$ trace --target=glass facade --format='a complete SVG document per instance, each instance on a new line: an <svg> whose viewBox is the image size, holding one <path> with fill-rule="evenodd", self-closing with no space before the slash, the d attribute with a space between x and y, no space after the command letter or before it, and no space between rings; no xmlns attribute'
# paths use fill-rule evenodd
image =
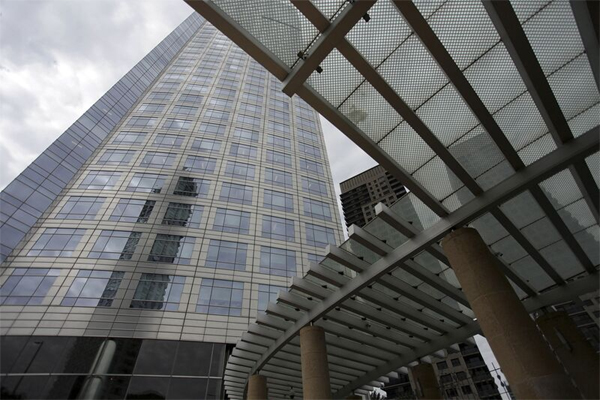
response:
<svg viewBox="0 0 600 400"><path fill-rule="evenodd" d="M144 76L136 81L128 75L101 99L126 99L128 103L98 110L96 105L80 119L99 121L79 137L91 143L72 168L49 153L58 145L54 144L2 193L4 217L0 303L3 373L16 373L18 378L2 377L2 397L37 398L72 398L86 394L87 398L222 398L220 379L226 356L226 345L233 345L277 292L288 287L293 276L303 276L310 260L321 256L327 243L341 243L342 237L331 176L317 114L299 99L282 96L280 83L214 28L194 14L160 45L160 57L152 52L133 69ZM53 175L32 177L41 162L65 181L58 186ZM98 393L88 393L92 374L107 376ZM94 373L90 364L97 357L108 357L109 369ZM27 173L38 184L28 184L32 191L16 190ZM85 359L79 365L71 353L87 344ZM4 349L5 343L31 353L28 358ZM47 364L50 356L59 364L32 369L26 365ZM69 168L69 174L59 172L61 162ZM51 187L55 194L43 194L46 186ZM107 118L115 121L112 125L100 122ZM33 372L52 375L33 376Z"/></svg>

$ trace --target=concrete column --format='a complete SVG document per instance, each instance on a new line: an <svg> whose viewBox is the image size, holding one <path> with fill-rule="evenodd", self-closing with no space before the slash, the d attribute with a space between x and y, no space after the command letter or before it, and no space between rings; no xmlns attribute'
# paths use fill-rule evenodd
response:
<svg viewBox="0 0 600 400"><path fill-rule="evenodd" d="M498 267L496 258L492 255L476 230L469 228L461 228L445 236L443 243L443 249L478 320L480 326L517 398L522 399L568 399L581 398L577 391L540 333L506 278Z"/></svg>
<svg viewBox="0 0 600 400"><path fill-rule="evenodd" d="M332 396L330 386L330 380L324 330L316 326L306 326L300 330L301 361L302 367L302 379L304 400L331 400Z"/></svg>
<svg viewBox="0 0 600 400"><path fill-rule="evenodd" d="M599 383L600 371L600 359L592 346L578 329L575 324L566 312L550 312L537 318L536 322L539 328L561 362L583 395L587 399L600 399Z"/></svg>
<svg viewBox="0 0 600 400"><path fill-rule="evenodd" d="M422 363L410 368L415 388L416 397L419 399L442 399L442 397L433 366L427 363Z"/></svg>
<svg viewBox="0 0 600 400"><path fill-rule="evenodd" d="M267 381L266 377L256 374L251 376L248 382L247 400L267 400Z"/></svg>

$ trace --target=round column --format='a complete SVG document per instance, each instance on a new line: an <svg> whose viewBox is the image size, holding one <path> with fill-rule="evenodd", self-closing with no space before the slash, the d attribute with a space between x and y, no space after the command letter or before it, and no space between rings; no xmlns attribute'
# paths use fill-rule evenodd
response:
<svg viewBox="0 0 600 400"><path fill-rule="evenodd" d="M539 328L561 362L583 395L587 399L600 399L600 393L598 379L600 375L600 361L598 355L590 344L578 329L575 324L566 312L550 312L537 318L536 322Z"/></svg>
<svg viewBox="0 0 600 400"><path fill-rule="evenodd" d="M445 236L443 243L443 249L478 320L480 326L517 398L522 399L568 399L581 398L578 392L575 388L538 330L505 276L497 265L497 259L492 255L476 230L471 228L461 228Z"/></svg>
<svg viewBox="0 0 600 400"><path fill-rule="evenodd" d="M433 366L427 363L422 363L410 368L415 387L415 392L418 399L442 399L438 383Z"/></svg>
<svg viewBox="0 0 600 400"><path fill-rule="evenodd" d="M306 326L300 330L301 361L303 390L304 400L332 400L330 385L330 380L324 330L316 326Z"/></svg>
<svg viewBox="0 0 600 400"><path fill-rule="evenodd" d="M248 383L247 398L249 400L267 400L267 382L266 377L256 374L251 376Z"/></svg>

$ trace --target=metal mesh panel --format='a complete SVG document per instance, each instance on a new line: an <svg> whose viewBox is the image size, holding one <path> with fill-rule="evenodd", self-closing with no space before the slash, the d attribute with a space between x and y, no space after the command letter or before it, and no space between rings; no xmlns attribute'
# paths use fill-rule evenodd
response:
<svg viewBox="0 0 600 400"><path fill-rule="evenodd" d="M389 225L381 220L376 218L367 224L364 229L379 239L383 241L393 248L397 247L403 243L408 239L403 235L394 229Z"/></svg>
<svg viewBox="0 0 600 400"><path fill-rule="evenodd" d="M323 71L319 74L315 70L308 79L308 83L330 103L337 107L351 94L353 90L361 84L364 80L361 74L334 48L321 64Z"/></svg>
<svg viewBox="0 0 600 400"><path fill-rule="evenodd" d="M464 185L460 180L447 166L440 158L436 156L413 174L413 177L419 181L436 199L441 200L458 190Z"/></svg>
<svg viewBox="0 0 600 400"><path fill-rule="evenodd" d="M579 232L595 224L595 219L584 199L581 199L557 211L559 215L565 223L571 233Z"/></svg>
<svg viewBox="0 0 600 400"><path fill-rule="evenodd" d="M505 160L503 155L486 131L480 125L452 144L449 149L450 153L456 158L469 174L471 177L476 178L494 166Z"/></svg>
<svg viewBox="0 0 600 400"><path fill-rule="evenodd" d="M445 198L441 203L451 212L456 210L474 198L474 196L467 187L463 186L463 187L454 193Z"/></svg>
<svg viewBox="0 0 600 400"><path fill-rule="evenodd" d="M573 118L568 121L569 127L570 127L574 137L578 137L593 128L597 127L600 123L599 114L600 116L600 103L596 103L595 105L582 112Z"/></svg>
<svg viewBox="0 0 600 400"><path fill-rule="evenodd" d="M541 291L554 285L554 282L534 260L529 255L519 260L511 265L515 272L524 278L526 282L530 284L536 291Z"/></svg>
<svg viewBox="0 0 600 400"><path fill-rule="evenodd" d="M585 160L586 163L591 172L597 186L600 186L600 152L599 152L587 157Z"/></svg>
<svg viewBox="0 0 600 400"><path fill-rule="evenodd" d="M429 24L460 69L464 69L491 47L499 40L499 36L480 1L449 0L428 19Z"/></svg>
<svg viewBox="0 0 600 400"><path fill-rule="evenodd" d="M546 0L511 0L511 3L520 22L523 23L533 15L548 5L552 1Z"/></svg>
<svg viewBox="0 0 600 400"><path fill-rule="evenodd" d="M372 264L382 257L367 248L363 245L351 239L349 239L341 245L339 247L353 254L357 257L362 259L367 262Z"/></svg>
<svg viewBox="0 0 600 400"><path fill-rule="evenodd" d="M549 133L548 133L518 151L518 154L525 165L529 165L546 155L553 151L557 148L555 143L553 139Z"/></svg>
<svg viewBox="0 0 600 400"><path fill-rule="evenodd" d="M475 179L483 190L487 190L514 174L514 170L506 160L496 165Z"/></svg>
<svg viewBox="0 0 600 400"><path fill-rule="evenodd" d="M508 264L510 265L514 262L528 255L526 252L512 236L509 236L495 243L491 246L492 250Z"/></svg>
<svg viewBox="0 0 600 400"><path fill-rule="evenodd" d="M546 215L528 190L511 199L500 206L500 208L516 227L520 229L544 217Z"/></svg>
<svg viewBox="0 0 600 400"><path fill-rule="evenodd" d="M415 256L413 260L418 264L432 273L438 274L444 271L449 268L449 267L434 257L427 251L424 251Z"/></svg>
<svg viewBox="0 0 600 400"><path fill-rule="evenodd" d="M330 20L334 14L343 6L348 3L344 0L311 0L314 5L316 5L319 10Z"/></svg>
<svg viewBox="0 0 600 400"><path fill-rule="evenodd" d="M414 3L426 20L427 19L442 6L448 0L413 0Z"/></svg>
<svg viewBox="0 0 600 400"><path fill-rule="evenodd" d="M386 57L392 53L397 46L411 34L411 30L406 24L391 1L387 0L378 0L368 13L372 19L367 23L361 20L347 33L346 39L376 68Z"/></svg>
<svg viewBox="0 0 600 400"><path fill-rule="evenodd" d="M477 230L482 237L485 243L489 245L496 242L504 237L508 236L508 233L503 227L490 213L487 213L482 216L471 223L469 225Z"/></svg>
<svg viewBox="0 0 600 400"><path fill-rule="evenodd" d="M562 240L546 247L540 251L542 255L559 275L565 279L567 279L585 272L583 267L565 242Z"/></svg>
<svg viewBox="0 0 600 400"><path fill-rule="evenodd" d="M431 56L423 46L416 35L412 35L386 60L377 69L380 74L403 100L414 110L423 103L433 94L446 84L448 80Z"/></svg>
<svg viewBox="0 0 600 400"><path fill-rule="evenodd" d="M530 224L524 227L521 231L531 244L538 250L544 247L561 240L561 236L548 218L545 217Z"/></svg>
<svg viewBox="0 0 600 400"><path fill-rule="evenodd" d="M252 2L233 0L213 0L215 4L265 46L287 66L291 67L297 59L297 53L305 48L319 33L315 26L301 14L293 4L287 0L276 0Z"/></svg>
<svg viewBox="0 0 600 400"><path fill-rule="evenodd" d="M600 228L597 224L595 225L575 234L574 236L577 241L585 252L594 265L597 266L600 264Z"/></svg>
<svg viewBox="0 0 600 400"><path fill-rule="evenodd" d="M422 165L435 156L434 152L406 122L403 122L385 137L378 142L379 147L387 153L403 167L407 172L412 173L418 169Z"/></svg>
<svg viewBox="0 0 600 400"><path fill-rule="evenodd" d="M417 230L423 230L432 226L441 219L419 199L414 194L410 193L404 196L393 205L391 207L392 210L405 220L413 225Z"/></svg>
<svg viewBox="0 0 600 400"><path fill-rule="evenodd" d="M555 209L561 208L576 201L582 197L582 194L578 187L576 182L570 170L565 169L540 183L540 186L545 193Z"/></svg>
<svg viewBox="0 0 600 400"><path fill-rule="evenodd" d="M396 112L372 86L368 82L364 82L344 103L340 105L339 110L369 136L375 141L377 141L399 124L402 119Z"/></svg>

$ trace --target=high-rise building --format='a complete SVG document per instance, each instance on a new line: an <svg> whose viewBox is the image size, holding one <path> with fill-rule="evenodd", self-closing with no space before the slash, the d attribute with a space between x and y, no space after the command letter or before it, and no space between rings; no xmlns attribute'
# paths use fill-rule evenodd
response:
<svg viewBox="0 0 600 400"><path fill-rule="evenodd" d="M230 345L236 343L269 300L295 276L303 276L310 261L319 261L324 246L341 242L342 237L331 176L318 115L303 101L283 95L280 83L199 15L193 14L131 70L2 192L1 356L2 398L154 398L186 399L222 398L222 374Z"/></svg>
<svg viewBox="0 0 600 400"><path fill-rule="evenodd" d="M500 398L500 394L492 376L476 344L465 342L458 345L460 350L443 358L432 356L432 362L441 393L447 398L466 399L493 399ZM379 203L390 206L407 192L404 186L381 166L376 166L350 178L340 184L342 205L347 226L355 225L362 227L376 217L375 205ZM388 385L389 389L384 388L390 397L409 398L414 398L414 394L418 392L418 386L411 376L399 375L398 378L391 379Z"/></svg>

